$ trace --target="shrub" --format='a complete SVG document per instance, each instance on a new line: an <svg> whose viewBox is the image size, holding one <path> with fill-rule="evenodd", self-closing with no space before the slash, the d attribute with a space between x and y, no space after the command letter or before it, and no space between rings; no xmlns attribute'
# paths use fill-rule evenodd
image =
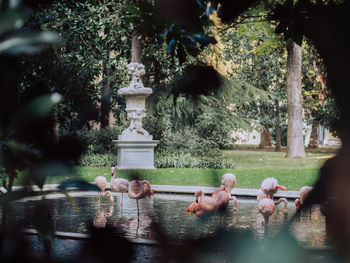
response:
<svg viewBox="0 0 350 263"><path fill-rule="evenodd" d="M117 156L114 154L83 154L79 161L79 165L83 166L102 167L109 167L114 166L117 162Z"/></svg>
<svg viewBox="0 0 350 263"><path fill-rule="evenodd" d="M85 153L94 154L102 154L115 152L115 144L111 141L117 138L122 132L124 128L123 126L114 126L116 127L101 129L103 130L98 130L85 128L78 130L74 132L77 139L81 141L86 147Z"/></svg>
<svg viewBox="0 0 350 263"><path fill-rule="evenodd" d="M155 166L158 168L201 168L224 169L230 169L235 168L233 164L227 160L226 160L221 156L204 157L191 155L190 153L186 153L180 152L175 153L163 152L164 153L155 154Z"/></svg>

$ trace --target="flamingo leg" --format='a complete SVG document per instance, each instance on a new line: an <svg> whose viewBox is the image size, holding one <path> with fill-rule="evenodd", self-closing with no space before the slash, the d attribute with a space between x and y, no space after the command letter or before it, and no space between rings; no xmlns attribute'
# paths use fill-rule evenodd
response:
<svg viewBox="0 0 350 263"><path fill-rule="evenodd" d="M121 203L121 209L123 206L123 191L122 193L122 197L121 200L122 198Z"/></svg>
<svg viewBox="0 0 350 263"><path fill-rule="evenodd" d="M137 205L137 211L138 221L139 223L139 210L138 199L136 199Z"/></svg>

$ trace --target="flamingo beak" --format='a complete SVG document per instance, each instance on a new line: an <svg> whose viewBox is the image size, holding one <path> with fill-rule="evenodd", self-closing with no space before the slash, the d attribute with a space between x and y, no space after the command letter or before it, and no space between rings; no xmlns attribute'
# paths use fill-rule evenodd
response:
<svg viewBox="0 0 350 263"><path fill-rule="evenodd" d="M287 190L284 186L279 185L278 184L276 188L284 191L288 191Z"/></svg>

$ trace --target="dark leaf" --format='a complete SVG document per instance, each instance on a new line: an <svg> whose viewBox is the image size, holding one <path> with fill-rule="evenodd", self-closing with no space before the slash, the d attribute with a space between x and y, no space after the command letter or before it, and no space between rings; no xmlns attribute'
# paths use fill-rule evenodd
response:
<svg viewBox="0 0 350 263"><path fill-rule="evenodd" d="M259 1L255 0L236 1L228 0L223 0L221 1L220 2L221 6L218 11L218 15L221 19L222 22L225 23L232 21L238 17L241 13L247 9L253 4Z"/></svg>
<svg viewBox="0 0 350 263"><path fill-rule="evenodd" d="M211 4L206 8L206 12L205 13L207 17L213 13L214 9L212 5Z"/></svg>
<svg viewBox="0 0 350 263"><path fill-rule="evenodd" d="M29 32L23 32L12 35L5 39L0 42L0 54L8 54L12 55L23 54L33 54L38 52L42 50L42 48L49 44L54 44L59 43L60 39L57 34L50 32L36 32L33 31Z"/></svg>
<svg viewBox="0 0 350 263"><path fill-rule="evenodd" d="M207 35L199 34L193 34L192 37L198 42L202 45L205 46L211 44L215 44L217 43L216 39L212 37L208 37Z"/></svg>
<svg viewBox="0 0 350 263"><path fill-rule="evenodd" d="M35 229L38 231L39 239L42 243L44 248L44 251L49 255L51 251L51 244L54 237L54 224L51 216L50 209L45 199L43 199L39 201L39 203L35 206L33 222Z"/></svg>
<svg viewBox="0 0 350 263"><path fill-rule="evenodd" d="M278 25L277 25L275 30L276 34L280 34L285 32L290 22L285 20L284 21L280 21Z"/></svg>
<svg viewBox="0 0 350 263"><path fill-rule="evenodd" d="M169 54L173 52L175 47L176 41L174 38L172 39L171 39L168 45L167 50L167 54Z"/></svg>
<svg viewBox="0 0 350 263"><path fill-rule="evenodd" d="M63 190L70 188L77 188L81 190L90 191L100 191L100 190L96 185L89 183L86 181L82 179L78 178L74 179L69 179L61 183L58 187L58 189Z"/></svg>
<svg viewBox="0 0 350 263"><path fill-rule="evenodd" d="M180 65L182 65L186 60L187 55L182 45L179 44L177 48L177 54L179 61Z"/></svg>
<svg viewBox="0 0 350 263"><path fill-rule="evenodd" d="M173 94L177 95L182 94L189 95L195 97L201 95L213 95L217 91L220 86L220 82L219 75L212 67L206 66L201 66L189 65L185 70L183 75L179 81L175 85L173 89Z"/></svg>
<svg viewBox="0 0 350 263"><path fill-rule="evenodd" d="M5 193L0 195L0 204L5 204L14 201L27 197L37 196L38 194L39 193L26 189L28 188L24 188L22 189Z"/></svg>
<svg viewBox="0 0 350 263"><path fill-rule="evenodd" d="M137 8L131 5L127 4L126 7L126 9L132 14L137 15L141 15L141 11Z"/></svg>

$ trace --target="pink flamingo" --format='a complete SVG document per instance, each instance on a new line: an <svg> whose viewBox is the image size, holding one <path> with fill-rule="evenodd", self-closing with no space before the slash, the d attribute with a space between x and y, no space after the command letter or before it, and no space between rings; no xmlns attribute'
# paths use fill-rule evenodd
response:
<svg viewBox="0 0 350 263"><path fill-rule="evenodd" d="M297 210L300 210L301 206L303 205L304 201L309 193L310 193L313 188L314 187L307 186L302 187L299 191L299 194L300 198L295 200L295 205Z"/></svg>
<svg viewBox="0 0 350 263"><path fill-rule="evenodd" d="M151 186L149 182L145 180L141 181L142 180L133 180L129 183L128 188L128 196L133 199L136 199L137 204L137 208L138 216L139 218L139 211L138 200L146 197L151 198L154 194L152 190L151 191Z"/></svg>
<svg viewBox="0 0 350 263"><path fill-rule="evenodd" d="M223 185L219 187L219 189L212 194L211 198L213 198L215 202L217 207L217 211L222 213L226 211L227 209L228 203L229 205L230 196L226 189L224 185Z"/></svg>
<svg viewBox="0 0 350 263"><path fill-rule="evenodd" d="M284 202L284 207L283 214L286 216L288 214L287 205L288 203L286 199L285 198L281 198L276 202L269 198L262 198L259 202L258 207L260 212L264 218L265 224L267 224L269 220L269 217L273 214L275 210L275 206L281 203L282 202Z"/></svg>
<svg viewBox="0 0 350 263"><path fill-rule="evenodd" d="M101 196L109 196L110 198L110 205L113 205L114 203L114 199L112 193L109 191L105 191L105 190L107 186L107 181L105 177L103 176L97 176L94 181L95 181L95 184L100 188L101 192L100 191Z"/></svg>
<svg viewBox="0 0 350 263"><path fill-rule="evenodd" d="M284 186L278 185L278 181L274 178L267 178L262 182L261 187L262 192L267 195L267 197L271 198L272 199L279 189L285 191L286 191L286 188Z"/></svg>
<svg viewBox="0 0 350 263"><path fill-rule="evenodd" d="M211 197L205 196L203 190L199 190L195 192L195 194L196 200L188 207L186 211L186 216L189 212L191 214L195 214L197 217L201 218L214 214L217 210L217 206L215 200ZM199 201L198 199L199 196Z"/></svg>
<svg viewBox="0 0 350 263"><path fill-rule="evenodd" d="M236 183L236 176L233 174L232 174L226 173L228 174L224 174L222 178L222 185L226 187L225 188L228 193L230 197L230 200L233 200L234 204L233 209L234 212L237 212L237 200L235 196L231 196L231 192L234 187L235 187Z"/></svg>
<svg viewBox="0 0 350 263"><path fill-rule="evenodd" d="M99 199L98 206L98 210L96 216L94 217L93 224L96 228L102 228L106 227L107 221L107 217L109 217L113 215L114 210L114 206L112 205L110 205L109 210L109 212L103 211L100 210L100 201Z"/></svg>
<svg viewBox="0 0 350 263"><path fill-rule="evenodd" d="M121 200L121 207L123 207L123 194L124 192L128 192L129 181L127 179L121 178L116 178L115 180L115 172L116 168L112 166L111 171L111 175L112 175L110 184L110 188L112 192L121 192L122 197Z"/></svg>

